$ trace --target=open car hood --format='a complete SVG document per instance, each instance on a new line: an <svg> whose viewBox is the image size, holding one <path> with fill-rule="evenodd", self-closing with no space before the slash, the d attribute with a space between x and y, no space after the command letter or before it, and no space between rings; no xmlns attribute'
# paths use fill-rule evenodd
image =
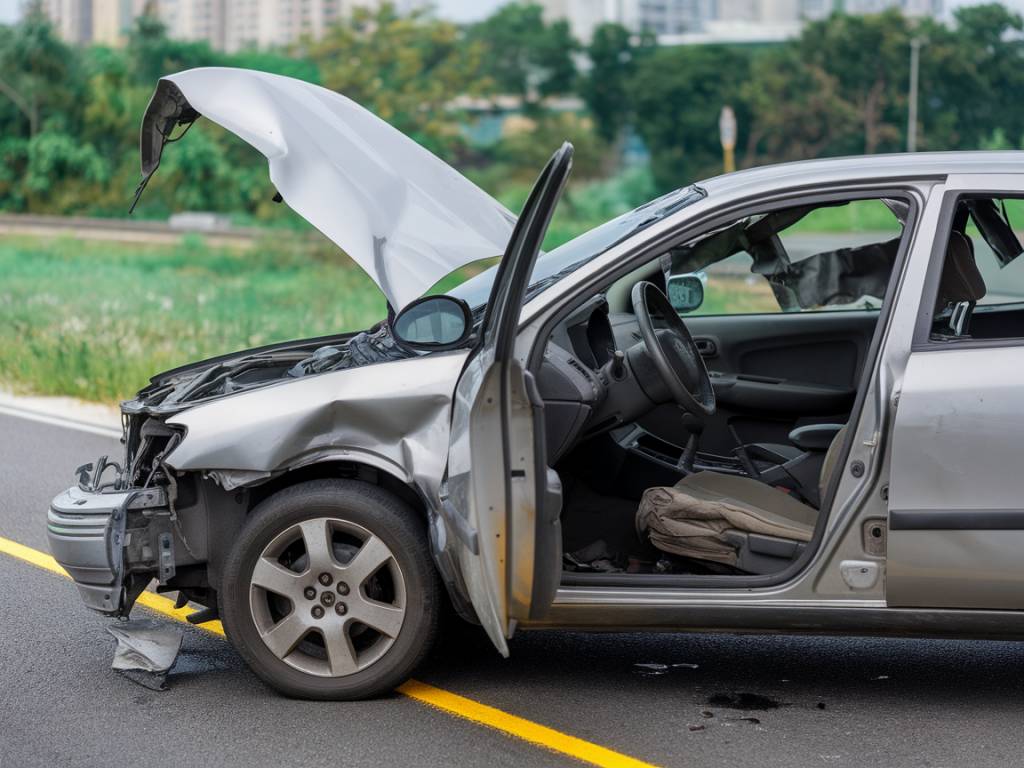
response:
<svg viewBox="0 0 1024 768"><path fill-rule="evenodd" d="M203 115L251 144L268 159L270 178L284 202L353 258L371 277L397 312L452 271L473 261L503 254L516 218L497 201L430 152L350 99L327 89L287 77L236 68L197 68L161 78L144 116L141 140L142 174L138 195L158 167L165 144L177 126L186 127Z"/></svg>

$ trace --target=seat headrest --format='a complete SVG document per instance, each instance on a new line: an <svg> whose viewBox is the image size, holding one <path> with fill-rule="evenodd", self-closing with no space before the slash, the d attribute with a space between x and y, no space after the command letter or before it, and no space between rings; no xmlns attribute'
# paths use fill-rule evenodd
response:
<svg viewBox="0 0 1024 768"><path fill-rule="evenodd" d="M986 295L986 286L976 263L971 242L963 233L954 230L951 234L941 275L936 304L936 311L940 311L948 304L966 301L975 303Z"/></svg>

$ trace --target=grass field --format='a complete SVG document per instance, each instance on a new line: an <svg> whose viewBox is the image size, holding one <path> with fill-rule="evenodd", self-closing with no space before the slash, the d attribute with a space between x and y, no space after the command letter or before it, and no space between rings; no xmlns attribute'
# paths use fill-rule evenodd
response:
<svg viewBox="0 0 1024 768"><path fill-rule="evenodd" d="M327 243L313 244L297 234L283 238L279 230L274 237L245 252L210 247L194 236L175 246L143 246L68 239L8 238L0 242L0 385L19 391L73 396L96 401L113 401L131 395L155 373L196 359L273 342L367 328L385 315L385 301L375 286L359 268ZM701 314L771 311L777 308L766 286L739 279L720 282L709 292ZM798 225L801 231L882 230L888 212L878 202L821 210ZM558 245L587 227L578 216L557 217L546 246ZM441 291L462 279L458 275L441 283Z"/></svg>
<svg viewBox="0 0 1024 768"><path fill-rule="evenodd" d="M364 328L384 316L385 301L373 283L345 257L309 248L264 245L243 253L208 248L195 238L174 247L144 247L70 240L8 239L0 245L0 381L13 389L107 401L125 397L144 385L153 373L203 357L277 341Z"/></svg>
<svg viewBox="0 0 1024 768"><path fill-rule="evenodd" d="M753 280L743 276L723 275L716 275L709 279L709 284L706 288L702 305L694 314L703 316L716 315L764 313L780 312L779 305L768 283L758 275Z"/></svg>
<svg viewBox="0 0 1024 768"><path fill-rule="evenodd" d="M816 209L786 230L787 233L814 233L871 232L897 232L900 228L898 220L882 201L873 199L853 201L844 205Z"/></svg>

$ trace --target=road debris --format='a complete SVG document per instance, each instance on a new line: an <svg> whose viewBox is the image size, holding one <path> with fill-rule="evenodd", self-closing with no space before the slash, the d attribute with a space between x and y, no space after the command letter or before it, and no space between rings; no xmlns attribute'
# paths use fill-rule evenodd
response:
<svg viewBox="0 0 1024 768"><path fill-rule="evenodd" d="M674 669L698 669L700 665L693 663L674 663L670 664L651 662L645 663L636 663L633 665L635 673L645 676L659 676L666 675Z"/></svg>
<svg viewBox="0 0 1024 768"><path fill-rule="evenodd" d="M118 641L111 667L132 681L152 690L161 691L167 690L166 680L167 674L176 661L184 635L182 630L165 622L149 619L118 622L106 629Z"/></svg>
<svg viewBox="0 0 1024 768"><path fill-rule="evenodd" d="M756 717L745 716L743 717L739 717L725 718L723 722L729 724L741 722L756 725L761 725L761 720Z"/></svg>
<svg viewBox="0 0 1024 768"><path fill-rule="evenodd" d="M710 696L706 703L710 706L714 706L737 710L767 710L779 708L782 704L777 700L759 694L747 692L733 692L731 693L717 693Z"/></svg>

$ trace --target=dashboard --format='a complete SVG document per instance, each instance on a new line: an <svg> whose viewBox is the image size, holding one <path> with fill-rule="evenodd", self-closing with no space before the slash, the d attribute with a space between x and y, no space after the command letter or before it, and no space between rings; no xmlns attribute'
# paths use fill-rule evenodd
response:
<svg viewBox="0 0 1024 768"><path fill-rule="evenodd" d="M581 435L598 433L635 419L639 392L640 411L654 407L631 376L623 359L616 360L616 351L635 345L639 337L633 315L611 317L605 296L599 294L558 324L548 340L541 365L536 375L538 390L545 404L545 422L549 461L553 463L569 449Z"/></svg>

